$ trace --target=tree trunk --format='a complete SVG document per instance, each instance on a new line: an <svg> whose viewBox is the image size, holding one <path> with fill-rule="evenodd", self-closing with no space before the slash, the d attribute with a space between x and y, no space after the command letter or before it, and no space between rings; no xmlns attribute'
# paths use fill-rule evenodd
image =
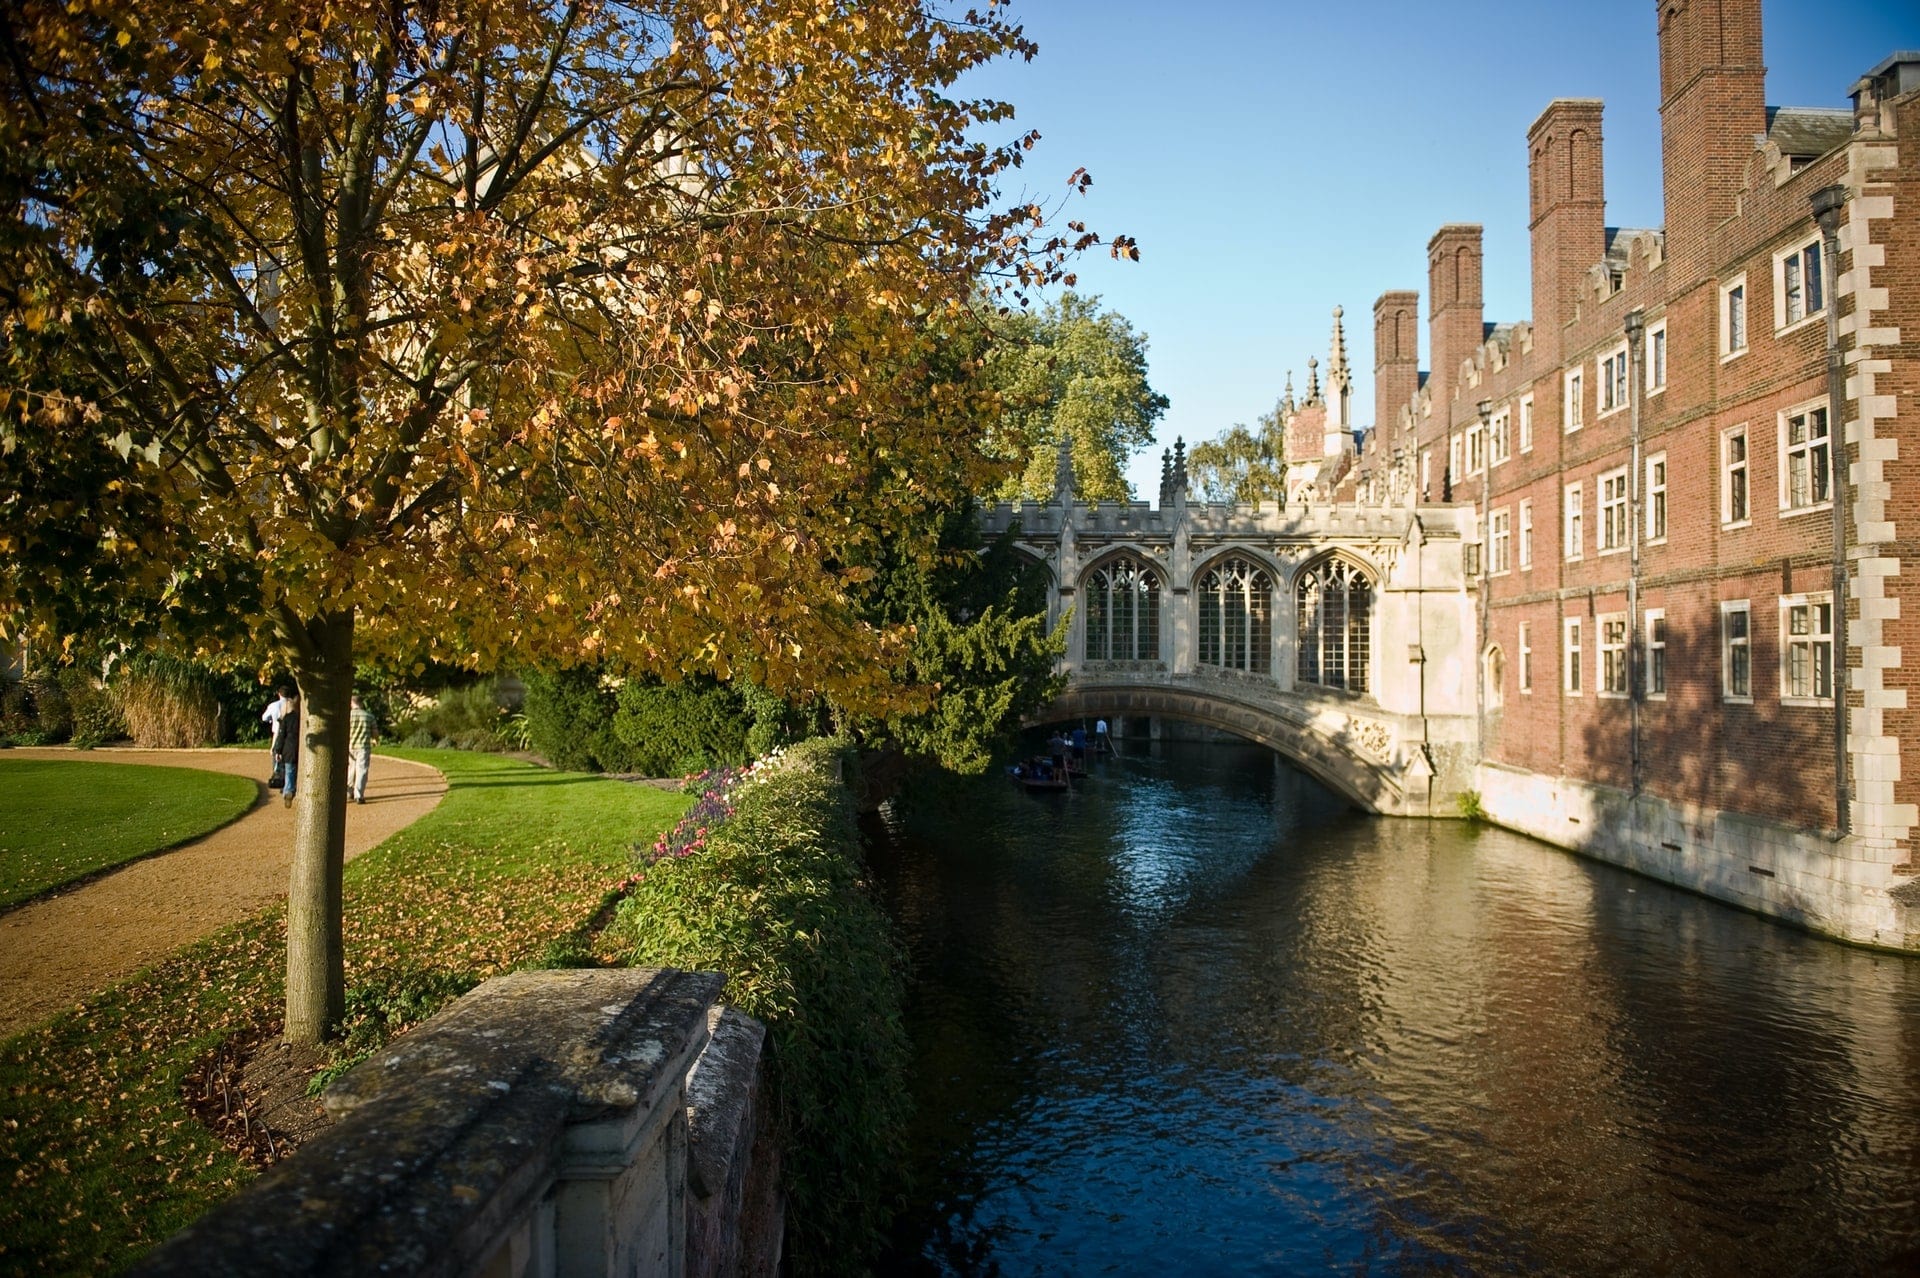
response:
<svg viewBox="0 0 1920 1278"><path fill-rule="evenodd" d="M344 1015L343 879L348 722L354 673L354 613L349 610L319 617L307 626L314 654L294 671L301 694L299 760L296 785L294 851L288 907L285 1037L288 1042L310 1044L322 1041Z"/></svg>

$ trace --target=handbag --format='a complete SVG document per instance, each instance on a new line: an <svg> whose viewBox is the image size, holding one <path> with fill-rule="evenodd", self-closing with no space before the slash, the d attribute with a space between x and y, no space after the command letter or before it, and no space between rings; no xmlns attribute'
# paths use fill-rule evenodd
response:
<svg viewBox="0 0 1920 1278"><path fill-rule="evenodd" d="M269 790L282 790L284 783L285 762L278 757L276 752L268 785Z"/></svg>

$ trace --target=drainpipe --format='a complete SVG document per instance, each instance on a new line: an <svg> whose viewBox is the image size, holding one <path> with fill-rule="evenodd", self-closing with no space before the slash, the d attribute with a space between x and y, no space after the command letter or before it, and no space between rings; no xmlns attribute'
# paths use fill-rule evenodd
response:
<svg viewBox="0 0 1920 1278"><path fill-rule="evenodd" d="M1479 539L1478 572L1478 641L1475 657L1478 674L1476 678L1479 758L1484 761L1487 753L1486 730L1487 695L1485 658L1490 632L1490 529L1487 522L1490 517L1490 482L1491 478L1489 437L1492 400L1482 398L1476 405L1481 431L1483 465L1476 512L1476 533Z"/></svg>
<svg viewBox="0 0 1920 1278"><path fill-rule="evenodd" d="M1845 373L1838 328L1839 286L1839 219L1849 191L1838 183L1816 190L1810 198L1811 211L1821 230L1825 271L1831 495L1832 503L1833 687L1836 830L1842 839L1851 833L1848 739L1849 732L1847 618L1847 569L1846 506L1848 499L1848 454L1845 435Z"/></svg>
<svg viewBox="0 0 1920 1278"><path fill-rule="evenodd" d="M1427 665L1425 651L1424 606L1424 583L1425 539L1424 528L1416 509L1412 514L1405 540L1414 553L1416 625L1416 642L1409 647L1409 660L1417 666L1418 706L1421 738L1418 753L1417 766L1424 774L1426 783L1425 812L1430 819L1433 814L1433 794L1437 773L1432 754L1427 706Z"/></svg>
<svg viewBox="0 0 1920 1278"><path fill-rule="evenodd" d="M1640 597L1643 474L1642 411L1644 392L1644 313L1637 307L1626 315L1624 325L1628 346L1630 415L1629 522L1629 577L1627 586L1629 686L1630 793L1638 797L1642 783L1642 706L1644 690Z"/></svg>

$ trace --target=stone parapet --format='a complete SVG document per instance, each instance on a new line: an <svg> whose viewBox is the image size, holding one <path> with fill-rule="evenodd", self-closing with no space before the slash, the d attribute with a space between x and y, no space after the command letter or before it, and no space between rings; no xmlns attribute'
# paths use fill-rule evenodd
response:
<svg viewBox="0 0 1920 1278"><path fill-rule="evenodd" d="M756 1022L715 1007L725 979L716 974L635 969L522 972L491 980L340 1079L325 1097L336 1124L233 1199L163 1245L135 1272L148 1275L474 1274L542 1278L570 1275L774 1272L779 1262L780 1215L771 1177L749 1166L765 1148L758 1097L763 1032ZM739 1236L745 1219L756 1236Z"/></svg>

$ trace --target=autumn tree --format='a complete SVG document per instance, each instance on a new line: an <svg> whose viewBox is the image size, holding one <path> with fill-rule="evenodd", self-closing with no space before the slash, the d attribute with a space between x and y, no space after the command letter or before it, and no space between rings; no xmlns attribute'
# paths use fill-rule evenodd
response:
<svg viewBox="0 0 1920 1278"><path fill-rule="evenodd" d="M1284 428L1279 407L1261 417L1253 430L1238 422L1218 438L1197 443L1188 454L1188 476L1193 489L1207 501L1247 503L1285 500Z"/></svg>
<svg viewBox="0 0 1920 1278"><path fill-rule="evenodd" d="M0 611L8 628L60 626L61 562L144 601L137 614L181 646L292 668L306 705L289 924L286 1036L318 1040L342 1013L341 887L346 708L356 657L492 666L503 657L617 658L635 670L741 672L778 691L820 688L878 713L925 702L892 682L906 636L859 614L849 596L876 539L913 522L927 499L914 480L921 458L979 457L970 445L983 404L968 385L925 376L929 327L966 311L982 279L1045 286L1093 235L1045 238L1043 210L998 192L1028 140L984 146L974 132L1011 116L1004 103L951 96L967 69L1033 48L996 2L963 14L932 0L471 0L419 5L361 0L21 0L5 12L0 129L0 324L6 347L0 451L41 478L1 490ZM59 537L30 535L59 499Z"/></svg>
<svg viewBox="0 0 1920 1278"><path fill-rule="evenodd" d="M1117 312L1100 310L1100 298L1067 292L1038 312L1012 312L993 326L985 351L988 380L1001 396L1001 415L991 442L994 454L1013 463L1018 472L1000 490L1001 499L1049 499L1052 494L1061 435L1071 438L1078 496L1083 500L1124 502L1133 496L1124 473L1131 455L1152 443L1155 422L1167 411L1169 401L1148 383L1147 338Z"/></svg>

